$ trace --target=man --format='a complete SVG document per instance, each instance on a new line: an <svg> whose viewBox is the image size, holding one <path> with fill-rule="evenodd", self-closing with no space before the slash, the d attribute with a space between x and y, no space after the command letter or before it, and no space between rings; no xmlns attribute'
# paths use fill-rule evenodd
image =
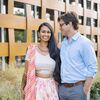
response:
<svg viewBox="0 0 100 100"><path fill-rule="evenodd" d="M60 27L61 33L62 31L63 36L65 36L62 42L60 55L61 59L61 85L59 87L59 94L60 100L87 100L87 94L89 93L93 79L93 78L95 75L97 70L96 67L96 62L97 64L94 48L93 50L92 44L89 39L88 39L80 34L80 32L78 32L78 19L76 13L72 12L68 12L68 13L59 17L58 20Z"/></svg>

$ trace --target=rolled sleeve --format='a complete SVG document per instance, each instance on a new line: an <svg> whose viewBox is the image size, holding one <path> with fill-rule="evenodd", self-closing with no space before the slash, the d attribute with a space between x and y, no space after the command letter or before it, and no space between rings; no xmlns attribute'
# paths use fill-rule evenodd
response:
<svg viewBox="0 0 100 100"><path fill-rule="evenodd" d="M84 43L83 47L84 45L84 47L82 51L83 51L82 54L83 60L85 64L85 65L87 68L86 78L87 77L94 77L96 75L97 69L97 61L94 49L91 42L87 42L89 43Z"/></svg>

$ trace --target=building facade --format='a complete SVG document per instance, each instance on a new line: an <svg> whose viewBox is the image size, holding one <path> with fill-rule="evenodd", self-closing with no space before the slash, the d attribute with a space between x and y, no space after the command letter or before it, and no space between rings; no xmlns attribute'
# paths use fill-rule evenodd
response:
<svg viewBox="0 0 100 100"><path fill-rule="evenodd" d="M62 37L57 20L58 16L69 11L75 11L79 16L79 21L80 25L79 26L79 30L81 33L83 35L87 37L91 40L93 41L94 46L96 55L99 60L100 58L100 0L0 0L0 63L2 66L6 63L12 64L11 63L19 61L19 60L24 61L24 58L27 47L31 42L34 43L38 43L38 39L37 30L38 26L43 22L48 22L53 26L55 34L54 33L57 43L61 43L62 39Z"/></svg>

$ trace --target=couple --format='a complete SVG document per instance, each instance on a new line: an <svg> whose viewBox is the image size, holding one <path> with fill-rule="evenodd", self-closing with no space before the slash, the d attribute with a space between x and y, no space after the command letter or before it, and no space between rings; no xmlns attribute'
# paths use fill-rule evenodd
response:
<svg viewBox="0 0 100 100"><path fill-rule="evenodd" d="M94 50L90 41L85 37L81 35L78 31L78 19L76 13L72 12L68 12L68 13L63 15L58 18L59 26L60 24L60 29L64 37L64 38L61 45L60 52L57 46L54 37L54 33L52 27L47 23L43 23L39 26L38 33L40 39L40 43L37 45L33 45L31 44L28 48L26 55L26 63L22 81L22 90L23 100L87 100L87 95L89 92L92 84L93 78L95 75L97 70L96 67L96 58ZM57 87L58 84L58 89Z"/></svg>

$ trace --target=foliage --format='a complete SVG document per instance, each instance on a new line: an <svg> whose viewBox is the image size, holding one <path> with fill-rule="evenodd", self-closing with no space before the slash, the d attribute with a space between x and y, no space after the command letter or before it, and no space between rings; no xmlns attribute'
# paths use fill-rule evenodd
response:
<svg viewBox="0 0 100 100"><path fill-rule="evenodd" d="M92 85L91 90L90 97L94 100L100 100L100 82L96 82Z"/></svg>
<svg viewBox="0 0 100 100"><path fill-rule="evenodd" d="M25 42L25 32L22 30L15 30L15 40L16 42L20 41L21 42Z"/></svg>

